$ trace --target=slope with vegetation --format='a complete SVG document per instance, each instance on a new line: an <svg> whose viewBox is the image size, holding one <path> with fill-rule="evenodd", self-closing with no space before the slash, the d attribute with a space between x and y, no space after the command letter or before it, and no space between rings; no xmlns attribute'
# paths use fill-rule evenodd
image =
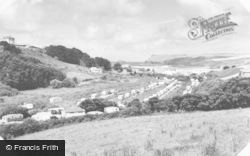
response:
<svg viewBox="0 0 250 156"><path fill-rule="evenodd" d="M45 48L46 52L46 54L61 61L73 64L89 67L94 67L99 66L97 67L102 67L106 70L110 70L111 69L111 65L110 61L101 57L99 57L91 58L87 53L83 53L81 50L74 48L70 49L60 45L56 46L52 45L50 46Z"/></svg>
<svg viewBox="0 0 250 156"><path fill-rule="evenodd" d="M34 58L22 56L21 54L21 50L17 48L13 45L11 45L6 42L1 42L0 45L4 46L4 51L0 53L0 80L2 83L17 89L20 90L34 89L36 88L49 86L49 82L54 79L56 79L61 80L65 78L65 74L51 67L49 67L45 65L38 60Z"/></svg>

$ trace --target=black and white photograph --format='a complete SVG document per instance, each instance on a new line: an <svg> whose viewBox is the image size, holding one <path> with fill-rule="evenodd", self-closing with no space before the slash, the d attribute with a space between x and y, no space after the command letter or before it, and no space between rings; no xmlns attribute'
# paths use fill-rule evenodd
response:
<svg viewBox="0 0 250 156"><path fill-rule="evenodd" d="M0 156L7 156L250 156L250 0L244 0L0 0Z"/></svg>

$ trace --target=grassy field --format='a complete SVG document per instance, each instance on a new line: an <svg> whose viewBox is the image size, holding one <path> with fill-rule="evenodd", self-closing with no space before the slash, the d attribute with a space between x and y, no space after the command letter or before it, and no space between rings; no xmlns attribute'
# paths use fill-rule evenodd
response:
<svg viewBox="0 0 250 156"><path fill-rule="evenodd" d="M190 156L235 156L245 147L250 140L250 124L249 117L250 109L236 109L236 110L205 112L184 113L176 114L157 114L157 115L115 119L78 124L73 125L41 132L16 138L16 139L39 140L48 139L57 140L55 139L66 140L66 151L68 155L73 156L126 156Z"/></svg>

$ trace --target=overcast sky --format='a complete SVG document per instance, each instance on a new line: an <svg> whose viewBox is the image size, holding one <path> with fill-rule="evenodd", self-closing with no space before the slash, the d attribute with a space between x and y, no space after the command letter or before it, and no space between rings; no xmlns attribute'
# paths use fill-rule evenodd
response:
<svg viewBox="0 0 250 156"><path fill-rule="evenodd" d="M14 36L17 44L28 44L42 47L50 45L64 45L68 47L75 47L87 53L92 56L99 56L107 58L113 61L123 60L128 61L144 61L152 55L163 54L202 53L230 52L231 53L246 53L250 51L250 14L247 9L250 9L250 5L249 0L0 0L0 36ZM238 25L234 34L223 36L215 40L207 42L199 40L192 41L186 36L189 30L188 23L189 19L200 16L204 18L208 18L228 11L232 12L231 21L236 22Z"/></svg>

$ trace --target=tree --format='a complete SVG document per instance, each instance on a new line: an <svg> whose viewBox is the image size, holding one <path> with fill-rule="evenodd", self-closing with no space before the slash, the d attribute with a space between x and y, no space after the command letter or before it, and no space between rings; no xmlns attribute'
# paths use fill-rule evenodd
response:
<svg viewBox="0 0 250 156"><path fill-rule="evenodd" d="M113 69L119 72L123 71L122 70L122 65L121 64L117 62L117 64L116 62L113 66Z"/></svg>
<svg viewBox="0 0 250 156"><path fill-rule="evenodd" d="M108 71L109 70L111 70L111 62L108 60L101 57L95 57L95 61L97 66L105 68L103 69Z"/></svg>
<svg viewBox="0 0 250 156"><path fill-rule="evenodd" d="M154 98L150 98L148 102L149 103L151 107L151 111L154 112L155 110L155 103L156 105L159 101L158 97L152 97Z"/></svg>

